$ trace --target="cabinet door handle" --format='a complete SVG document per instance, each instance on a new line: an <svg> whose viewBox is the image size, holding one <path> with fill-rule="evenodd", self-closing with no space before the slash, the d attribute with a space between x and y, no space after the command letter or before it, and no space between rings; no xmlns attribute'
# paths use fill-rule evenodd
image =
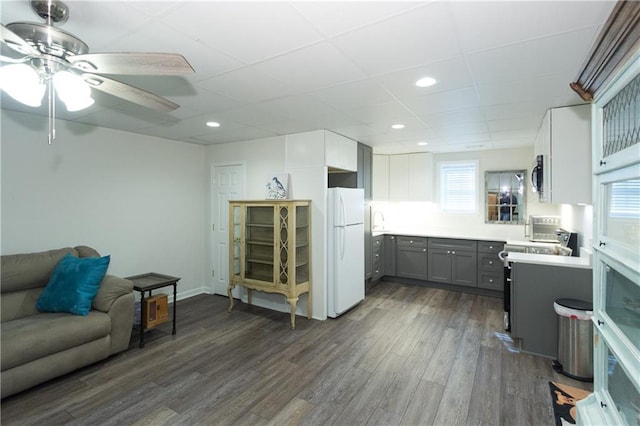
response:
<svg viewBox="0 0 640 426"><path fill-rule="evenodd" d="M426 249L423 249L423 252L426 252Z"/></svg>
<svg viewBox="0 0 640 426"><path fill-rule="evenodd" d="M451 254L452 253L448 250L447 249L447 254Z"/></svg>
<svg viewBox="0 0 640 426"><path fill-rule="evenodd" d="M600 160L599 163L600 166L602 166L606 165L606 161L602 160Z"/></svg>
<svg viewBox="0 0 640 426"><path fill-rule="evenodd" d="M601 400L600 404L602 408L606 408L607 406L607 404L602 401Z"/></svg>
<svg viewBox="0 0 640 426"><path fill-rule="evenodd" d="M494 280L493 279L489 279L489 283L493 283Z"/></svg>
<svg viewBox="0 0 640 426"><path fill-rule="evenodd" d="M455 255L455 251L452 251L452 255Z"/></svg>
<svg viewBox="0 0 640 426"><path fill-rule="evenodd" d="M598 319L597 322L599 326L605 325L604 324L604 322Z"/></svg>
<svg viewBox="0 0 640 426"><path fill-rule="evenodd" d="M602 241L599 241L599 245L600 247L605 246L606 246L606 242Z"/></svg>
<svg viewBox="0 0 640 426"><path fill-rule="evenodd" d="M492 250L493 248L492 244L491 246L490 244L489 249Z"/></svg>
<svg viewBox="0 0 640 426"><path fill-rule="evenodd" d="M493 265L493 261L489 261L489 265Z"/></svg>

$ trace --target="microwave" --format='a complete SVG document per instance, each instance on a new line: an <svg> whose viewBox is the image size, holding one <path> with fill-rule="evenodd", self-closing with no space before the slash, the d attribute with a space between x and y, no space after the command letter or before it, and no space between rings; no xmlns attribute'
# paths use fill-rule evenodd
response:
<svg viewBox="0 0 640 426"><path fill-rule="evenodd" d="M538 193L540 198L542 198L543 186L543 164L544 162L543 155L537 155L531 173L531 184L533 192Z"/></svg>
<svg viewBox="0 0 640 426"><path fill-rule="evenodd" d="M558 216L529 216L529 228L530 226L529 237L530 241L541 242L552 242L559 243L557 231L560 229L560 220L562 219Z"/></svg>

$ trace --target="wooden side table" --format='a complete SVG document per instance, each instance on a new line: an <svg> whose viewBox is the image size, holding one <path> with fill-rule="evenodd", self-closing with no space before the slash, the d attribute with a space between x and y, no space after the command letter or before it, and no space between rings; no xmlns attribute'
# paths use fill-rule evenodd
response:
<svg viewBox="0 0 640 426"><path fill-rule="evenodd" d="M145 295L148 291L148 297L152 297L152 290L164 287L173 286L173 322L172 335L176 335L176 320L177 284L180 278L152 272L125 278L134 282L134 290L140 292L141 297L140 300L141 305L140 324L140 348L145 347L144 338L145 331L150 328L145 328L143 319L147 317L145 302Z"/></svg>

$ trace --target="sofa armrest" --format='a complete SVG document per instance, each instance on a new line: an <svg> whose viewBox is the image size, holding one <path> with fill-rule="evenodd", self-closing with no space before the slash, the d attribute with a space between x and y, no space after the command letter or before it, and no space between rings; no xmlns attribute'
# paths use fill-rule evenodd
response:
<svg viewBox="0 0 640 426"><path fill-rule="evenodd" d="M104 312L108 312L116 299L124 295L133 293L133 282L129 280L110 275L106 275L101 283L99 290L92 304L92 308Z"/></svg>

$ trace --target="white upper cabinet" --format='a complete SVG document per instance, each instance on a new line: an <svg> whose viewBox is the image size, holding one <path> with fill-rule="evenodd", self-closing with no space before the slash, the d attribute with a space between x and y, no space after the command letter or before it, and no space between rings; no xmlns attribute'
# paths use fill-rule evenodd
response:
<svg viewBox="0 0 640 426"><path fill-rule="evenodd" d="M325 155L326 165L331 168L349 171L357 172L357 142L335 133L329 131L325 131Z"/></svg>
<svg viewBox="0 0 640 426"><path fill-rule="evenodd" d="M432 176L433 164L432 153L413 153L412 154L390 155L381 155L377 154L373 156L373 199L377 201L430 201L432 192Z"/></svg>
<svg viewBox="0 0 640 426"><path fill-rule="evenodd" d="M357 142L353 140L329 131L323 130L313 131L287 135L286 141L287 168L299 168L319 166L326 166L332 169L336 169L357 172Z"/></svg>
<svg viewBox="0 0 640 426"><path fill-rule="evenodd" d="M545 115L535 142L534 150L536 155L543 155L543 190L540 198L541 202L560 204L575 204L582 203L591 204L591 180L592 176L591 159L591 114L590 105L575 106L549 109Z"/></svg>

